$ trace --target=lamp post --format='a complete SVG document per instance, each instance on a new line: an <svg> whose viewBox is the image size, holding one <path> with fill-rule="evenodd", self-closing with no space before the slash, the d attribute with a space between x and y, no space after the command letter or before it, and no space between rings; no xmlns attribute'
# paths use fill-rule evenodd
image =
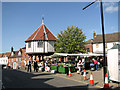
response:
<svg viewBox="0 0 120 90"><path fill-rule="evenodd" d="M100 0L100 6L101 16L101 20L102 30L103 44L103 52L104 60L103 69L104 79L104 83L105 81L105 75L107 72L107 62L105 54L105 41L104 28L104 22L103 13L103 9L102 0ZM93 4L97 1L99 0L95 0L95 1L91 3L82 9L84 10L88 7Z"/></svg>

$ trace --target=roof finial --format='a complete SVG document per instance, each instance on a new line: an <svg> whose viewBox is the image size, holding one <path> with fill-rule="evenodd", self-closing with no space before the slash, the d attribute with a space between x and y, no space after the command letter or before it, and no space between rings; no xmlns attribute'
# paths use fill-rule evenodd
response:
<svg viewBox="0 0 120 90"><path fill-rule="evenodd" d="M42 24L44 24L44 17L42 17Z"/></svg>

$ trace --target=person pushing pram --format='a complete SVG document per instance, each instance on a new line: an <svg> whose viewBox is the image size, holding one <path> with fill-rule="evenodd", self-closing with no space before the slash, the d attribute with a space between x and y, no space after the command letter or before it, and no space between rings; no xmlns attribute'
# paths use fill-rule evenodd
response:
<svg viewBox="0 0 120 90"><path fill-rule="evenodd" d="M93 60L91 58L90 63L90 69L91 71L95 70L95 65Z"/></svg>

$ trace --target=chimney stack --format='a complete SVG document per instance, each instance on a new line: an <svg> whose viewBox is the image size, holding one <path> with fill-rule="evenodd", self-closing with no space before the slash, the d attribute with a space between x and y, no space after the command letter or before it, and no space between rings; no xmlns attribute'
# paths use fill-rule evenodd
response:
<svg viewBox="0 0 120 90"><path fill-rule="evenodd" d="M21 48L19 48L19 51L21 51Z"/></svg>
<svg viewBox="0 0 120 90"><path fill-rule="evenodd" d="M96 34L94 30L93 35L93 39L95 39Z"/></svg>
<svg viewBox="0 0 120 90"><path fill-rule="evenodd" d="M11 52L13 52L13 47L11 47Z"/></svg>

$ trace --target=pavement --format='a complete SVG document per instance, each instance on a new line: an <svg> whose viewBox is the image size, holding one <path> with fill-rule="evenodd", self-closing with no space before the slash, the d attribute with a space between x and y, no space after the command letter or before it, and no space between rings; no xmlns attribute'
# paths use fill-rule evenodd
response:
<svg viewBox="0 0 120 90"><path fill-rule="evenodd" d="M56 76L58 77L67 79L78 82L79 83L83 83L85 85L89 85L90 77L91 70L90 72L90 70L86 70L86 74L87 80L83 80L83 75L79 74L76 73L78 72L71 73L72 76L70 77L65 74L57 73L51 75ZM93 75L94 85L93 86L97 88L103 88L104 87L104 83L103 80L104 82L103 73L103 69L101 68L100 70L96 71L92 71ZM109 87L112 89L117 89L115 88L119 89L118 88L120 89L120 84L116 83L118 82L111 82L113 81L109 82ZM43 73L51 73L49 72L41 72ZM22 71L25 71L26 73L26 71L22 69ZM39 73L40 73L40 72L36 72Z"/></svg>
<svg viewBox="0 0 120 90"><path fill-rule="evenodd" d="M61 74L57 73L55 75L60 77L70 79L74 81L81 82L85 84L89 84L90 79L90 75L91 71L90 70L86 70L86 74L87 80L83 80L83 75L79 74L75 73L77 72L71 73L73 75L70 77L65 74ZM102 69L98 71L92 71L93 75L94 85L94 87L101 88L105 87L104 86L104 82L102 81L104 81L103 74L103 69ZM120 88L119 84L115 82L110 81L112 82L109 83L109 87L112 89L118 88L119 87Z"/></svg>

